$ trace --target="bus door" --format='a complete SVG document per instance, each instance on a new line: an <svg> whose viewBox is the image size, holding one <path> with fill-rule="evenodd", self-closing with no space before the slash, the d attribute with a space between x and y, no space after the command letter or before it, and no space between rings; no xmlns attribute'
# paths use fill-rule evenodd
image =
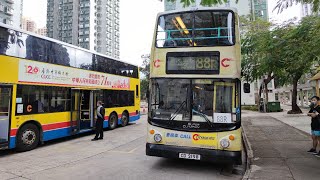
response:
<svg viewBox="0 0 320 180"><path fill-rule="evenodd" d="M71 123L70 121L71 126L71 130L72 134L75 134L79 132L80 130L80 104L81 90L79 89L71 89L72 102L71 105Z"/></svg>
<svg viewBox="0 0 320 180"><path fill-rule="evenodd" d="M96 113L95 109L96 107L97 99L100 94L99 90L89 90L76 89L72 90L74 95L73 102L72 112L71 115L72 115L71 120L73 124L75 124L73 127L73 131L78 132L78 131L92 129L95 125L95 121Z"/></svg>
<svg viewBox="0 0 320 180"><path fill-rule="evenodd" d="M215 91L214 98L214 118L213 118L215 123L232 123L232 114L234 111L236 102L235 101L235 85L234 83L222 82L215 82L214 93Z"/></svg>
<svg viewBox="0 0 320 180"><path fill-rule="evenodd" d="M4 85L0 85L0 149L5 148L8 146L10 130L10 122L11 102L12 86Z"/></svg>

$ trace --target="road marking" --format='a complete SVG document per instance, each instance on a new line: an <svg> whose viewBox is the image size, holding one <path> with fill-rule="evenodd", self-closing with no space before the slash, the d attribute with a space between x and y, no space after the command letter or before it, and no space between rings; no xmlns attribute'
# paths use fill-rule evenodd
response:
<svg viewBox="0 0 320 180"><path fill-rule="evenodd" d="M117 153L128 154L133 154L134 152L135 151L139 148L137 147L129 151L122 151L112 150L107 152Z"/></svg>
<svg viewBox="0 0 320 180"><path fill-rule="evenodd" d="M138 147L135 148L130 151L129 152L129 153L133 153L134 151L138 149Z"/></svg>

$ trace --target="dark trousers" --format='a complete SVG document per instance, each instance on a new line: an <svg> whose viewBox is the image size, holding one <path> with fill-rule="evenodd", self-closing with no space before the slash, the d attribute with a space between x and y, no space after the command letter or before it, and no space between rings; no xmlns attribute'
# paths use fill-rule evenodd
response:
<svg viewBox="0 0 320 180"><path fill-rule="evenodd" d="M96 133L95 138L98 138L100 134L100 138L103 138L103 121L105 121L101 118L98 118L96 122L96 127L95 131Z"/></svg>

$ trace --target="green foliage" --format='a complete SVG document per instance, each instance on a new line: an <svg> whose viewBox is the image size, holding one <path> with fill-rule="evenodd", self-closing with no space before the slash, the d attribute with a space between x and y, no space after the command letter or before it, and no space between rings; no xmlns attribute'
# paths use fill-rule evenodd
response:
<svg viewBox="0 0 320 180"><path fill-rule="evenodd" d="M320 16L311 17L311 16L302 19L298 24L291 22L287 22L281 25L274 25L268 24L259 20L257 21L251 22L246 26L245 35L243 35L242 46L242 70L243 78L251 82L252 81L261 77L262 76L267 75L266 84L273 78L277 78L277 84L282 85L290 84L293 85L292 102L292 113L301 112L296 103L297 93L297 84L299 79L305 74L309 72L312 65L320 60L320 51L319 45L320 33Z"/></svg>
<svg viewBox="0 0 320 180"><path fill-rule="evenodd" d="M257 79L264 75L270 75L274 74L277 69L278 65L274 56L276 56L274 52L276 48L272 45L273 43L272 32L269 30L272 24L266 21L259 19L255 21L250 21L241 16L241 24L243 33L242 35L242 63L241 61L242 67L242 73L244 80L249 81L247 82L252 82Z"/></svg>
<svg viewBox="0 0 320 180"><path fill-rule="evenodd" d="M279 59L283 65L282 76L279 76L279 85L290 84L296 82L300 79L302 75L309 72L312 65L319 59L320 55L319 43L320 33L319 31L320 27L320 17L305 17L298 25L291 23L285 24L279 27L275 30L276 34L276 38L278 42L278 46L280 50L278 55Z"/></svg>
<svg viewBox="0 0 320 180"><path fill-rule="evenodd" d="M141 89L141 95L142 97L140 98L144 99L147 93L148 88L149 86L150 70L150 54L144 54L146 55L142 55L141 58L143 59L143 63L140 69L140 70L144 75L146 77L142 78L141 79L140 83Z"/></svg>
<svg viewBox="0 0 320 180"><path fill-rule="evenodd" d="M312 4L313 9L311 10L314 12L318 12L320 8L320 0L278 0L277 3L276 7L273 9L278 11L278 13L281 13L283 10L288 8L289 7L290 7L295 4L302 3L308 4Z"/></svg>
<svg viewBox="0 0 320 180"><path fill-rule="evenodd" d="M146 94L147 94L149 83L149 79L141 79L140 83L141 89L141 99L145 99Z"/></svg>
<svg viewBox="0 0 320 180"><path fill-rule="evenodd" d="M256 105L242 105L241 108L243 110L255 111L259 111L258 106Z"/></svg>
<svg viewBox="0 0 320 180"><path fill-rule="evenodd" d="M141 58L143 59L143 63L141 67L140 66L140 71L145 75L146 79L149 79L150 73L150 54L144 54L146 55L142 55Z"/></svg>
<svg viewBox="0 0 320 180"><path fill-rule="evenodd" d="M204 6L211 6L219 4L223 4L228 2L228 0L201 0L201 5ZM184 5L182 6L187 7L196 2L194 1L196 0L180 0L180 2ZM168 0L166 1L173 2L178 1L176 0ZM238 4L238 0L234 0L237 2Z"/></svg>

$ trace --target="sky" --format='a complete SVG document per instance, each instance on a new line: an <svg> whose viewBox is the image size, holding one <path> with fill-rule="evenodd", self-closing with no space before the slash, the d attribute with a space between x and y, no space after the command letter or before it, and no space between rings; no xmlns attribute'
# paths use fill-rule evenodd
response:
<svg viewBox="0 0 320 180"><path fill-rule="evenodd" d="M298 5L294 5L291 7L283 11L283 12L279 14L278 15L277 10L272 11L276 5L278 0L268 0L268 5L269 19L272 21L280 23L284 21L286 21L295 17L299 18L301 17L301 13L300 6ZM242 0L238 0L240 1Z"/></svg>
<svg viewBox="0 0 320 180"><path fill-rule="evenodd" d="M142 63L141 55L150 53L152 41L155 25L156 16L158 12L162 12L164 8L163 2L161 2L158 0L120 0L120 59L137 65L141 65ZM46 4L47 0L37 0L35 4L35 0L23 0L24 4L23 9L23 16L29 17L34 20L37 24L37 28L46 27L46 13L47 9ZM277 0L268 0L269 15L270 19L275 21L280 22L290 19L296 16L300 16L300 10L298 6L291 7L278 15L276 11L272 11L276 4ZM241 0L238 1L241 3Z"/></svg>
<svg viewBox="0 0 320 180"><path fill-rule="evenodd" d="M124 61L132 63L137 65L141 65L142 63L141 55L150 53L155 24L156 16L158 12L162 12L164 8L163 3L158 0L120 0L120 59ZM24 0L23 12L23 16L32 18L36 23L38 28L45 27L46 25L46 16L47 6L46 4L47 0L37 0L36 4L33 2L36 0Z"/></svg>

